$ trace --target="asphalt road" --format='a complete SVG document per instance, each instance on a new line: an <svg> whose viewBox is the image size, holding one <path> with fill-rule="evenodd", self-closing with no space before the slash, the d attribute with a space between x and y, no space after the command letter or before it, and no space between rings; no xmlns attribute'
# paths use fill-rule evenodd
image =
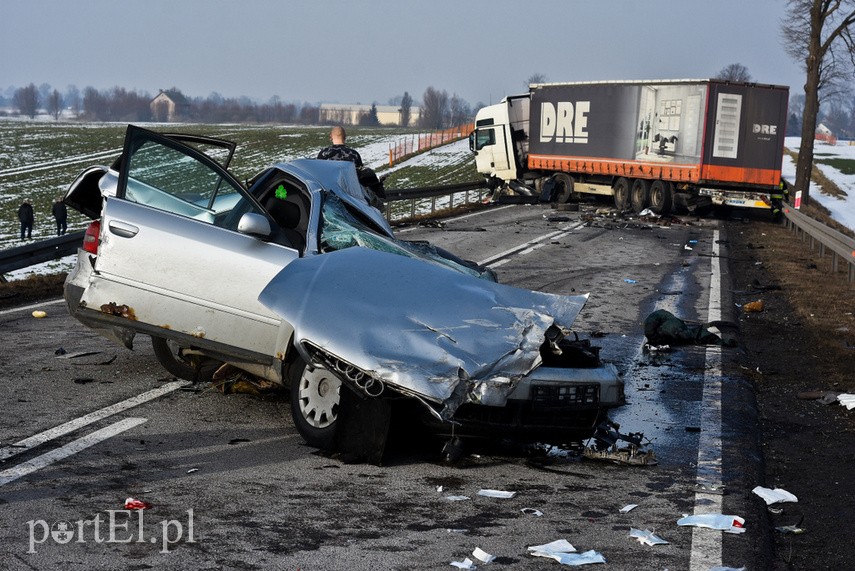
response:
<svg viewBox="0 0 855 571"><path fill-rule="evenodd" d="M581 459L577 453L555 450L543 458L506 445L472 448L456 466L441 462L436 445L402 435L381 466L347 463L306 446L294 430L286 398L223 394L207 388L180 386L158 366L146 337L137 338L134 352L112 345L70 318L60 302L0 312L0 386L5 394L0 435L0 569L94 568L351 570L451 568L478 548L497 557L488 567L521 570L557 567L560 563L527 555L527 547L566 538L579 552L596 550L612 569L709 569L715 566L764 568L769 545L761 502L750 492L758 480L761 457L756 442L756 414L750 387L731 372L740 370L726 347L689 347L654 353L644 352L643 319L660 307L690 321L732 320L725 255L728 241L713 220L666 226L598 217L592 205L568 214L537 206L494 207L435 226L398 229L401 238L430 240L470 259L491 264L503 283L554 293L592 295L576 324L580 338L594 337L604 360L616 363L626 382L629 404L613 413L623 432L644 432L658 460L658 466L626 466ZM683 514L718 513L744 517L746 532L739 534L676 525ZM629 537L631 528L652 531L669 543L649 547ZM150 502L149 510L124 512L126 497ZM482 488L516 492L508 499L479 496ZM47 318L33 318L33 309L46 310Z"/></svg>

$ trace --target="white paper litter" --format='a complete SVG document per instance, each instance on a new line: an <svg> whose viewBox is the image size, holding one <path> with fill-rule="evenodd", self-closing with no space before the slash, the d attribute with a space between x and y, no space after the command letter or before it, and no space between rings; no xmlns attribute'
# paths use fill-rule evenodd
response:
<svg viewBox="0 0 855 571"><path fill-rule="evenodd" d="M745 532L744 524L745 520L739 516L718 514L697 514L699 515L685 516L677 521L677 525L684 526L691 526L721 530L728 533L740 534Z"/></svg>
<svg viewBox="0 0 855 571"><path fill-rule="evenodd" d="M553 559L564 565L575 566L579 566L589 564L606 563L604 556L594 550L591 550L581 553L552 552L530 551L530 555L549 558Z"/></svg>
<svg viewBox="0 0 855 571"><path fill-rule="evenodd" d="M542 516L543 514L542 512L536 509L532 508L523 508L519 511L527 515Z"/></svg>
<svg viewBox="0 0 855 571"><path fill-rule="evenodd" d="M622 513L627 513L639 506L636 504L628 504L619 510L621 514Z"/></svg>
<svg viewBox="0 0 855 571"><path fill-rule="evenodd" d="M664 544L668 544L669 542L657 536L648 530L642 530L631 528L630 531L629 536L638 540L640 544L652 546Z"/></svg>
<svg viewBox="0 0 855 571"><path fill-rule="evenodd" d="M507 499L512 498L516 495L516 492L498 490L486 489L481 489L478 493L479 496Z"/></svg>
<svg viewBox="0 0 855 571"><path fill-rule="evenodd" d="M477 559L482 562L486 564L493 562L496 558L496 556L490 554L477 547L473 551L472 555Z"/></svg>
<svg viewBox="0 0 855 571"><path fill-rule="evenodd" d="M837 398L838 402L839 402L849 410L855 409L855 394L844 393L838 395Z"/></svg>
<svg viewBox="0 0 855 571"><path fill-rule="evenodd" d="M798 502L797 497L791 493L785 490L776 488L771 489L758 486L751 491L763 499L767 505L770 505L781 502Z"/></svg>
<svg viewBox="0 0 855 571"><path fill-rule="evenodd" d="M466 557L462 562L452 561L450 565L460 569L473 570L477 568L474 564L472 560Z"/></svg>
<svg viewBox="0 0 855 571"><path fill-rule="evenodd" d="M441 493L443 490L443 486L440 485L436 487L436 491L439 493Z"/></svg>
<svg viewBox="0 0 855 571"><path fill-rule="evenodd" d="M446 499L450 501L460 501L469 500L470 498L471 497L460 495L449 495L451 496L446 496Z"/></svg>
<svg viewBox="0 0 855 571"><path fill-rule="evenodd" d="M546 544L527 547L528 551L538 551L545 552L550 551L567 553L576 551L575 547L566 540L564 539L560 539Z"/></svg>

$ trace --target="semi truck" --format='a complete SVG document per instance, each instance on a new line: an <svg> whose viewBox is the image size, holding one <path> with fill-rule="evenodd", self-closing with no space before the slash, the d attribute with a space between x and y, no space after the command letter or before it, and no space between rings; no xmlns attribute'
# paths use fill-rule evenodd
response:
<svg viewBox="0 0 855 571"><path fill-rule="evenodd" d="M784 191L781 174L789 87L710 79L610 81L531 84L526 94L505 97L501 102L478 110L475 127L468 140L478 169L498 197L507 192L549 202L571 202L587 194L612 196L616 207L641 212L648 208L658 214L666 214L679 207L690 210L717 205L778 209Z"/></svg>

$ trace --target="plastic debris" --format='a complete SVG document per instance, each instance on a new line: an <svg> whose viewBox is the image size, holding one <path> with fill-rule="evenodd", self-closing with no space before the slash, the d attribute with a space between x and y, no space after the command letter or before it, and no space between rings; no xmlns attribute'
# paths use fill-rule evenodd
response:
<svg viewBox="0 0 855 571"><path fill-rule="evenodd" d="M587 445L583 448L583 457L594 460L603 460L619 464L652 466L657 464L655 453L651 450L644 451L642 448L644 437L643 433L633 433L623 434L619 432L620 425L607 419L598 425L592 437L595 446ZM621 447L617 446L620 441L628 442L628 446Z"/></svg>
<svg viewBox="0 0 855 571"><path fill-rule="evenodd" d="M35 318L43 318L47 317L47 313L45 311L41 310L36 310L32 312L32 316Z"/></svg>
<svg viewBox="0 0 855 571"><path fill-rule="evenodd" d="M513 498L516 494L516 492L508 491L497 490L487 489L481 489L478 493L479 496L507 499Z"/></svg>
<svg viewBox="0 0 855 571"><path fill-rule="evenodd" d="M619 510L621 514L622 513L627 513L639 506L636 504L628 504Z"/></svg>
<svg viewBox="0 0 855 571"><path fill-rule="evenodd" d="M190 468L192 469L188 469L186 473L189 474L193 473L199 470L197 469L199 468Z"/></svg>
<svg viewBox="0 0 855 571"><path fill-rule="evenodd" d="M590 550L582 553L576 553L576 549L568 542L562 539L554 541L548 544L528 547L528 551L531 556L550 558L555 560L562 564L573 566L598 563L606 563L604 556L594 550Z"/></svg>
<svg viewBox="0 0 855 571"><path fill-rule="evenodd" d="M629 536L638 540L640 544L652 546L668 544L669 542L657 536L648 530L642 530L631 528L630 531Z"/></svg>
<svg viewBox="0 0 855 571"><path fill-rule="evenodd" d="M490 554L477 547L473 551L472 555L477 559L485 564L488 564L492 562L496 559L496 556Z"/></svg>
<svg viewBox="0 0 855 571"><path fill-rule="evenodd" d="M771 489L758 486L751 491L755 494L759 496L769 505L782 502L798 502L797 497L791 493L785 490L776 488Z"/></svg>
<svg viewBox="0 0 855 571"><path fill-rule="evenodd" d="M125 500L124 507L127 510L133 510L148 509L152 507L151 503L141 500L129 497Z"/></svg>
<svg viewBox="0 0 855 571"><path fill-rule="evenodd" d="M532 508L522 508L520 511L524 514L537 516L539 517L543 515L544 514L540 511L536 509Z"/></svg>
<svg viewBox="0 0 855 571"><path fill-rule="evenodd" d="M459 495L450 495L445 498L449 501L463 501L468 500L471 498L469 496Z"/></svg>
<svg viewBox="0 0 855 571"><path fill-rule="evenodd" d="M457 568L462 569L472 570L477 569L473 561L467 557L462 562L452 561L450 565Z"/></svg>
<svg viewBox="0 0 855 571"><path fill-rule="evenodd" d="M748 313L753 312L762 312L764 309L764 304L763 300L756 300L756 301L745 303L742 307L743 311Z"/></svg>
<svg viewBox="0 0 855 571"><path fill-rule="evenodd" d="M845 393L837 395L837 401L839 402L849 410L855 409L855 394Z"/></svg>
<svg viewBox="0 0 855 571"><path fill-rule="evenodd" d="M631 279L628 278L624 279L624 282L628 284L636 284L637 282L638 281Z"/></svg>
<svg viewBox="0 0 855 571"><path fill-rule="evenodd" d="M779 526L774 528L778 532L786 534L799 534L804 533L804 529L799 527L795 525L789 525L785 526Z"/></svg>
<svg viewBox="0 0 855 571"><path fill-rule="evenodd" d="M436 487L436 491L440 493L444 490L443 486L440 485Z"/></svg>
<svg viewBox="0 0 855 571"><path fill-rule="evenodd" d="M740 534L745 532L744 524L745 520L739 516L718 514L699 514L690 516L686 515L677 521L677 525L684 526L692 526L720 530L729 533Z"/></svg>

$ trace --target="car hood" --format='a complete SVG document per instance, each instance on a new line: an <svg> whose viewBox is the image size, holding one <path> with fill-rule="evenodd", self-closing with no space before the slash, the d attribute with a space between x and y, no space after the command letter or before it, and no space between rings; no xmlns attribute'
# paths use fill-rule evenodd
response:
<svg viewBox="0 0 855 571"><path fill-rule="evenodd" d="M289 264L262 291L258 300L293 326L296 343L306 357L317 361L318 354L341 361L406 394L444 405L441 417L447 419L463 402L474 402L501 407L519 379L541 364L540 350L547 329L554 324L565 329L571 326L589 296L562 296L524 290L480 279L412 258L355 246L348 249L298 259Z"/></svg>

